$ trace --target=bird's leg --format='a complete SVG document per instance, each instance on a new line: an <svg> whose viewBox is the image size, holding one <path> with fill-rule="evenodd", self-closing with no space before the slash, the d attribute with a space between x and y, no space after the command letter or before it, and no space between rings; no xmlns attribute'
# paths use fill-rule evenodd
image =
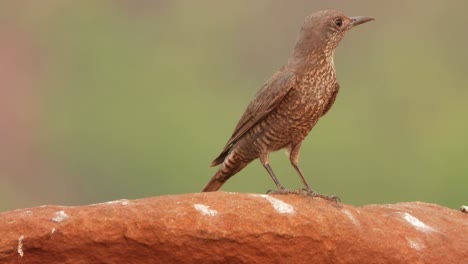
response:
<svg viewBox="0 0 468 264"><path fill-rule="evenodd" d="M292 165L296 171L299 175L305 187L303 190L305 190L307 195L309 196L316 197L337 202L341 201L339 197L332 195L326 195L318 193L311 189L303 174L298 165L300 148L301 144L300 143L292 146L290 150L290 161Z"/></svg>
<svg viewBox="0 0 468 264"><path fill-rule="evenodd" d="M268 189L267 194L285 194L290 193L292 192L288 190L280 184L278 179L276 176L268 163L264 164L263 165L268 172L275 183L278 189L277 191L269 190Z"/></svg>
<svg viewBox="0 0 468 264"><path fill-rule="evenodd" d="M303 183L303 184L305 187L304 189L308 192L314 192L310 187L308 183L302 173L297 163L291 163L294 168L299 175Z"/></svg>
<svg viewBox="0 0 468 264"><path fill-rule="evenodd" d="M291 192L281 185L278 179L269 164L268 155L265 155L260 157L260 160L262 164L269 174L273 180L278 189L277 191L269 190L268 189L267 194L271 194L269 193L276 194L286 194Z"/></svg>
<svg viewBox="0 0 468 264"><path fill-rule="evenodd" d="M314 192L310 187L298 165L301 143L296 144L290 146L290 153L289 158L292 165L296 171L299 175L305 187L305 190L309 193L314 193Z"/></svg>

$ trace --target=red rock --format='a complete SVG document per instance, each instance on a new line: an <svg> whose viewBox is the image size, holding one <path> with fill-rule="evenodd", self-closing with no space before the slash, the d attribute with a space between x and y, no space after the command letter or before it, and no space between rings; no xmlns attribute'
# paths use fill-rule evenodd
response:
<svg viewBox="0 0 468 264"><path fill-rule="evenodd" d="M156 197L139 200L122 200L95 205L71 207L57 206L46 206L0 213L0 263L468 263L468 214L431 204L416 202L387 205L371 205L360 207L335 203L319 199L294 195L267 195L216 192Z"/></svg>

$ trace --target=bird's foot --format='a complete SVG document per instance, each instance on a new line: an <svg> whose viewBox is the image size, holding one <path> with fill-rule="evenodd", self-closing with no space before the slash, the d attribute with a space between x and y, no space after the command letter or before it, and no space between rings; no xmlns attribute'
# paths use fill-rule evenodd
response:
<svg viewBox="0 0 468 264"><path fill-rule="evenodd" d="M340 203L341 201L341 199L337 196L333 195L329 195L321 194L316 192L311 189L304 188L300 190L304 193L305 193L306 196L315 197L316 197L327 200L332 201L336 203Z"/></svg>
<svg viewBox="0 0 468 264"><path fill-rule="evenodd" d="M299 191L295 190L289 190L283 187L284 188L280 188L277 190L269 190L268 189L267 194L299 194Z"/></svg>

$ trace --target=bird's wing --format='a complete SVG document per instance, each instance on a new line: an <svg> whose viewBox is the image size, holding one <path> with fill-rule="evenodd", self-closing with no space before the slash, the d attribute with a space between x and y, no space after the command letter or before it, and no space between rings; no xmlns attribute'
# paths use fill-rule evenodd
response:
<svg viewBox="0 0 468 264"><path fill-rule="evenodd" d="M340 84L336 83L334 89L334 91L325 108L321 116L324 116L330 109L333 105L336 99L339 89L339 85Z"/></svg>
<svg viewBox="0 0 468 264"><path fill-rule="evenodd" d="M270 80L266 82L256 95L255 98L251 101L243 115L240 119L231 137L225 146L221 154L212 164L214 166L221 163L234 144L251 128L269 114L272 110L276 108L290 90L296 83L297 79L294 73L288 71L286 72L279 71L274 74Z"/></svg>

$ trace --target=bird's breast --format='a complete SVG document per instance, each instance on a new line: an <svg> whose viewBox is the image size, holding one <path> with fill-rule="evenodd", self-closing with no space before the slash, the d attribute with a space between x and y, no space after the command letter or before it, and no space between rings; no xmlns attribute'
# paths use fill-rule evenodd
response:
<svg viewBox="0 0 468 264"><path fill-rule="evenodd" d="M288 129L292 138L295 139L302 139L308 134L320 118L332 95L335 84L335 82L324 82L308 80L306 79L296 87L289 92L279 108L281 116L287 120Z"/></svg>

